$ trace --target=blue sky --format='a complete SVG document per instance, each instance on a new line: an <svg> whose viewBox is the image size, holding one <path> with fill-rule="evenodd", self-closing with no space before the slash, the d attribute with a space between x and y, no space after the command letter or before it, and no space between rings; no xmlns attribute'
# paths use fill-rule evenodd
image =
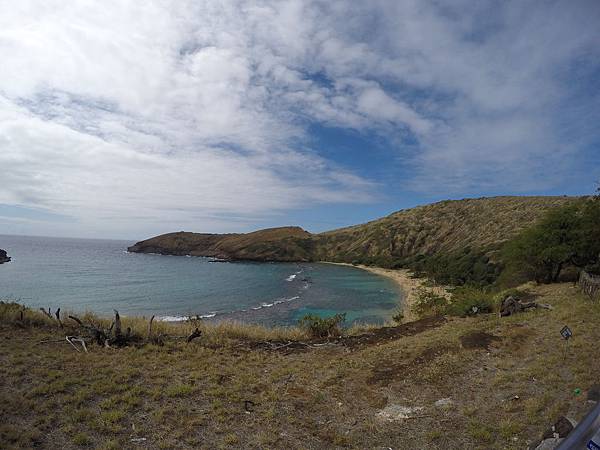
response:
<svg viewBox="0 0 600 450"><path fill-rule="evenodd" d="M0 168L0 233L138 239L169 231L235 232L294 223L314 232L366 221L403 208L444 199L498 195L576 195L592 193L600 176L600 3L596 1L368 1L145 1L21 1L0 0Z"/></svg>

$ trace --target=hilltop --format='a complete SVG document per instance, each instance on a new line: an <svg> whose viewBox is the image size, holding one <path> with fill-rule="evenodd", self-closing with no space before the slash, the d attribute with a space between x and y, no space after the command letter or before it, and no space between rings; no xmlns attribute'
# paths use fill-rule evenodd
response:
<svg viewBox="0 0 600 450"><path fill-rule="evenodd" d="M131 252L213 257L230 260L286 261L311 261L311 252L301 244L310 243L311 234L299 227L280 227L261 230L243 234L214 234L183 232L168 233L139 242L127 249Z"/></svg>
<svg viewBox="0 0 600 450"><path fill-rule="evenodd" d="M166 234L139 242L128 249L133 252L183 255L208 256L229 259L267 261L326 261L370 264L388 267L402 264L415 256L457 252L466 249L490 253L519 231L533 224L549 210L573 201L575 197L499 197L442 201L437 203L399 211L382 218L363 224L313 235L299 227L287 227L267 229L245 234L208 234L184 232Z"/></svg>

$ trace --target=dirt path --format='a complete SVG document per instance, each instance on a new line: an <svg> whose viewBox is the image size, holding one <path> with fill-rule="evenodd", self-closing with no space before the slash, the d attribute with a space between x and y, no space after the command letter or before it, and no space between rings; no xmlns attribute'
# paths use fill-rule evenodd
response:
<svg viewBox="0 0 600 450"><path fill-rule="evenodd" d="M302 342L296 341L280 341L248 342L248 348L253 349L261 349L282 351L289 352L297 350L313 349L328 346L342 346L350 348L354 348L371 345L376 345L389 342L403 337L415 335L431 329L438 328L448 321L442 316L434 316L392 327L382 327L358 335L344 336L333 338L314 339Z"/></svg>

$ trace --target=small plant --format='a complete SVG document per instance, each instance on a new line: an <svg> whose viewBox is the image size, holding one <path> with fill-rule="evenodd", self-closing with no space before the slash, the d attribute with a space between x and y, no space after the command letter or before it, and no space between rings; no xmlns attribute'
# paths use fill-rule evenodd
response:
<svg viewBox="0 0 600 450"><path fill-rule="evenodd" d="M393 319L399 326L404 320L404 314L402 308L399 307L396 311L392 317L392 321Z"/></svg>
<svg viewBox="0 0 600 450"><path fill-rule="evenodd" d="M73 443L78 446L87 446L91 444L92 442L90 438L86 433L82 432L75 434L72 439Z"/></svg>
<svg viewBox="0 0 600 450"><path fill-rule="evenodd" d="M443 314L448 303L446 298L431 291L424 288L419 288L416 293L416 300L413 306L413 310L418 317L421 318L428 316Z"/></svg>
<svg viewBox="0 0 600 450"><path fill-rule="evenodd" d="M327 337L337 336L341 335L341 325L344 321L345 323L346 313L336 314L334 316L326 318L322 318L316 315L312 314L305 315L299 322L299 326L307 330L312 337L320 338Z"/></svg>
<svg viewBox="0 0 600 450"><path fill-rule="evenodd" d="M494 301L490 293L483 289L471 286L463 286L453 290L451 302L448 305L445 312L449 315L460 316L465 316L474 315L482 313L491 313L494 309Z"/></svg>

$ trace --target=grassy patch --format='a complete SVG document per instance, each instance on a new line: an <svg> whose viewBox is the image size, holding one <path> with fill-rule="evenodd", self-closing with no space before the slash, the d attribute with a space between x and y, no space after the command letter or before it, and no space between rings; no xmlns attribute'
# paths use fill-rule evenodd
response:
<svg viewBox="0 0 600 450"><path fill-rule="evenodd" d="M579 294L572 285L529 286L525 292L553 306L554 310L533 310L502 319L493 314L457 317L417 332L388 334L376 341L362 340L351 346L331 345L276 350L248 345L250 337L259 341L269 335L281 338L285 332L236 325L202 326L207 334L188 345L181 339L166 340L165 345L109 349L91 344L89 354L77 353L64 340L64 335L77 329L62 330L54 325L17 324L6 310L0 325L0 440L7 448L129 448L135 445L130 439L144 438L143 445L149 448L376 448L387 446L394 448L523 448L526 442L537 437L560 416L568 412L579 419L586 411L585 395L600 370L599 329L600 307ZM388 422L378 419L377 412L390 405L424 408L418 418ZM566 358L558 330L566 323L575 331ZM165 325L161 332L183 335L184 326ZM148 321L130 321L142 333ZM436 406L437 400L451 398L449 406ZM360 331L372 335L378 331L368 327ZM581 396L574 395L575 387L584 390ZM407 324L399 330L409 330L415 325Z"/></svg>

